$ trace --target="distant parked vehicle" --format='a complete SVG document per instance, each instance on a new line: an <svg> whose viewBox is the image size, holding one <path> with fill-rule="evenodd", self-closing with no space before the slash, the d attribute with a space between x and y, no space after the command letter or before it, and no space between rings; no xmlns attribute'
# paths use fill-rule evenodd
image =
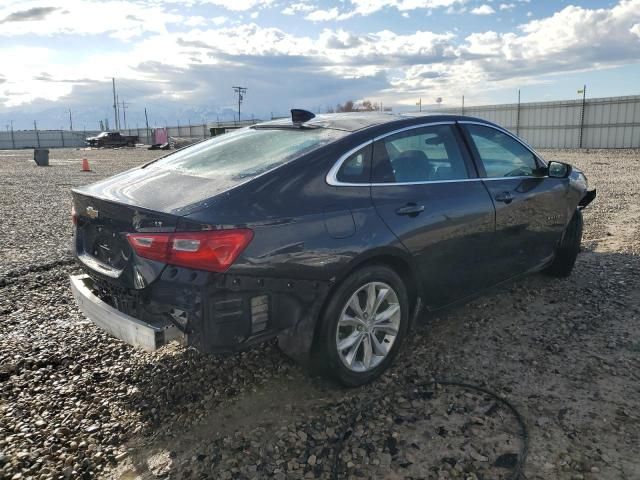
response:
<svg viewBox="0 0 640 480"><path fill-rule="evenodd" d="M259 124L207 140L92 185L73 189L74 249L85 274L72 276L72 289L82 311L99 326L127 342L151 351L173 339L207 352L236 350L277 336L280 348L292 358L318 366L347 386L361 385L380 375L391 363L421 310L429 314L529 272L543 270L553 276L569 276L580 249L583 220L581 210L595 198L582 171L563 162L546 161L516 136L489 121L455 115L414 116L371 113L321 115L294 110L291 118Z"/></svg>
<svg viewBox="0 0 640 480"><path fill-rule="evenodd" d="M93 147L108 147L110 148L126 146L134 146L139 140L139 136L125 136L120 134L120 132L103 132L94 137L90 137L86 138L86 145Z"/></svg>

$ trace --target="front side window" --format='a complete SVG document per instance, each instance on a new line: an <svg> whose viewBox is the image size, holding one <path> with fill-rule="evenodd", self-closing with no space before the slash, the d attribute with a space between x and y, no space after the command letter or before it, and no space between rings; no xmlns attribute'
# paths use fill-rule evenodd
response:
<svg viewBox="0 0 640 480"><path fill-rule="evenodd" d="M146 168L172 170L188 175L219 180L238 180L249 179L337 140L345 136L348 132L323 128L309 129L293 129L253 128L249 127L215 137L178 151L151 164Z"/></svg>
<svg viewBox="0 0 640 480"><path fill-rule="evenodd" d="M457 180L469 178L464 158L451 125L436 125L413 129L383 138L374 144L372 174L372 182L377 183L411 183L450 180Z"/></svg>
<svg viewBox="0 0 640 480"><path fill-rule="evenodd" d="M469 124L465 126L474 143L488 178L523 176L536 176L537 164L532 152L510 136L490 127Z"/></svg>

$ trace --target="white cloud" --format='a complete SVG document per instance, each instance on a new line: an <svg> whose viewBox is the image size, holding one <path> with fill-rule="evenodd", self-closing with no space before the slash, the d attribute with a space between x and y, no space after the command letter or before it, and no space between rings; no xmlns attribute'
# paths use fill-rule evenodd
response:
<svg viewBox="0 0 640 480"><path fill-rule="evenodd" d="M117 0L108 0L95 3L81 0L66 0L61 7L52 7L47 2L38 1L16 1L0 7L0 36L15 36L31 34L40 35L72 34L87 35L106 34L119 39L128 40L148 32L155 33L166 33L168 24L184 21L184 17L166 12L161 6L150 8L146 5Z"/></svg>
<svg viewBox="0 0 640 480"><path fill-rule="evenodd" d="M315 10L306 15L304 19L315 22L320 22L325 21L334 20L338 19L341 15L339 11L336 7L326 10Z"/></svg>
<svg viewBox="0 0 640 480"><path fill-rule="evenodd" d="M230 11L246 11L258 8L264 8L270 6L274 3L274 0L199 0L203 3L211 4L222 7Z"/></svg>
<svg viewBox="0 0 640 480"><path fill-rule="evenodd" d="M506 4L507 3L503 3L499 5L499 10L503 11L505 10L509 10L515 8L515 4L514 3L510 3Z"/></svg>
<svg viewBox="0 0 640 480"><path fill-rule="evenodd" d="M349 0L355 7L355 13L362 15L367 15L378 11L385 7L394 7L401 11L421 9L431 9L444 8L459 4L465 3L467 0Z"/></svg>
<svg viewBox="0 0 640 480"><path fill-rule="evenodd" d="M200 16L191 16L186 18L183 22L183 24L192 27L202 26L206 25L207 21L204 17Z"/></svg>
<svg viewBox="0 0 640 480"><path fill-rule="evenodd" d="M224 16L216 16L211 19L212 23L217 26L220 26L224 24L229 21L228 17Z"/></svg>
<svg viewBox="0 0 640 480"><path fill-rule="evenodd" d="M630 29L630 32L634 34L640 38L640 23L635 25Z"/></svg>
<svg viewBox="0 0 640 480"><path fill-rule="evenodd" d="M484 4L480 6L472 9L471 13L475 15L490 15L496 12L495 11L491 6L487 4Z"/></svg>
<svg viewBox="0 0 640 480"><path fill-rule="evenodd" d="M284 9L280 12L285 15L294 15L299 12L306 13L314 10L315 8L314 6L307 3L301 2L297 2L299 3L294 3L289 5Z"/></svg>
<svg viewBox="0 0 640 480"><path fill-rule="evenodd" d="M531 21L519 27L521 34L511 33L499 34L491 31L472 34L466 38L467 43L463 50L475 55L486 55L484 59L479 61L488 74L507 75L516 68L522 71L542 71L555 69L565 71L616 63L636 58L640 47L640 43L631 30L632 26L640 20L640 0L623 0L611 9L589 9L573 6L569 6L547 18Z"/></svg>
<svg viewBox="0 0 640 480"><path fill-rule="evenodd" d="M348 0L350 5L343 10L339 10L336 6L329 9L316 9L306 16L306 19L317 22L323 21L346 20L358 16L368 16L387 8L394 8L402 13L420 9L424 9L429 11L434 9L445 8L451 9L455 6L464 4L468 0Z"/></svg>

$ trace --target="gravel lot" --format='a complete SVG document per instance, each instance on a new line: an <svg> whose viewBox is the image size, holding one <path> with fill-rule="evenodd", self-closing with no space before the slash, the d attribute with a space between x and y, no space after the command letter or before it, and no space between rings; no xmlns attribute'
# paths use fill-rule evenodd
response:
<svg viewBox="0 0 640 480"><path fill-rule="evenodd" d="M432 378L451 379L482 386L506 398L522 415L529 431L529 452L524 468L526 479L640 479L640 288L640 151L546 151L546 159L564 159L584 169L599 197L585 212L584 248L571 278L560 280L537 274L429 320L410 336L394 368L375 384L356 390L343 390L320 379L308 378L271 343L231 356L207 356L170 346L152 354L139 352L103 334L76 311L66 277L75 269L68 248L71 233L69 188L102 178L154 158L159 153L140 149L109 150L51 150L51 167L38 169L32 161L32 151L0 151L0 473L0 480L71 478L147 479L152 478L510 478L524 444L515 414L492 397L465 387L431 384ZM80 158L88 158L94 173L80 173Z"/></svg>

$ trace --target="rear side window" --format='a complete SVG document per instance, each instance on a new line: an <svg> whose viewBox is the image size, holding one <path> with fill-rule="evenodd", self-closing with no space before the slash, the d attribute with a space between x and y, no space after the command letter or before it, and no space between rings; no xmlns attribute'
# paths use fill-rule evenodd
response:
<svg viewBox="0 0 640 480"><path fill-rule="evenodd" d="M347 183L370 183L371 147L372 146L368 145L349 156L342 164L336 175L336 179L340 182Z"/></svg>
<svg viewBox="0 0 640 480"><path fill-rule="evenodd" d="M373 183L408 183L467 179L469 176L463 155L450 125L435 125L413 129L383 138L374 144L372 171Z"/></svg>
<svg viewBox="0 0 640 480"><path fill-rule="evenodd" d="M231 133L227 133L178 151L149 165L149 168L172 170L188 175L221 180L237 180L249 179L337 140L345 136L348 132L323 128L311 129L290 129L244 128Z"/></svg>
<svg viewBox="0 0 640 480"><path fill-rule="evenodd" d="M491 178L521 176L535 176L537 168L537 164L533 153L512 137L493 128L479 125L465 125L474 143L486 172L487 177Z"/></svg>

